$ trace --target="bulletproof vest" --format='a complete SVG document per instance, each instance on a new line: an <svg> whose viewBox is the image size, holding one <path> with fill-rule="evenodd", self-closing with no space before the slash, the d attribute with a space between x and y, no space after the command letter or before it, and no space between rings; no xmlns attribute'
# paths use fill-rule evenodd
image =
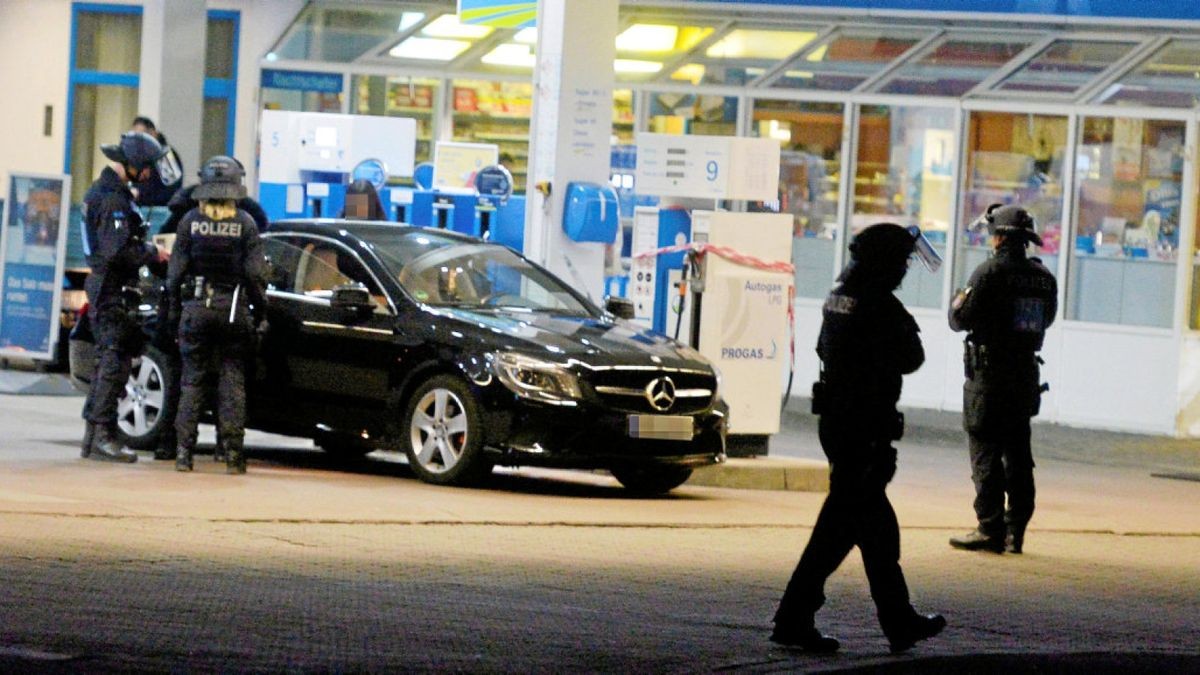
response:
<svg viewBox="0 0 1200 675"><path fill-rule="evenodd" d="M1056 285L1053 275L1038 261L1029 259L1018 253L1007 252L1002 249L990 262L980 281L991 289L990 300L985 307L980 307L979 320L970 333L973 342L990 347L994 357L1002 358L1006 354L1019 355L1038 351L1042 348L1045 332L1053 320L1056 297Z"/></svg>
<svg viewBox="0 0 1200 675"><path fill-rule="evenodd" d="M218 220L209 218L197 211L193 217L184 221L180 226L187 229L191 244L188 274L203 277L210 282L234 285L240 283L244 277L245 241L244 236L248 217L239 212L231 218Z"/></svg>
<svg viewBox="0 0 1200 675"><path fill-rule="evenodd" d="M94 257L98 252L100 229L106 219L111 219L127 229L134 238L145 238L146 228L140 213L134 206L131 193L111 168L105 168L100 177L89 189L84 197L82 208L83 224L82 233L84 254L92 268L98 268L108 261L99 261ZM122 204L117 208L113 208L116 203Z"/></svg>

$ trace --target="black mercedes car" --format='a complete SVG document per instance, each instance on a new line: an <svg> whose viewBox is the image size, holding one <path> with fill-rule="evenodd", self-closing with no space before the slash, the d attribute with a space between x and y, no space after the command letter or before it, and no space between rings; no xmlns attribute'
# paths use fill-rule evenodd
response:
<svg viewBox="0 0 1200 675"><path fill-rule="evenodd" d="M552 274L506 247L443 230L347 220L298 220L275 223L264 236L269 265L269 325L247 370L249 428L311 438L329 452L359 456L379 448L402 449L419 478L436 484L470 484L488 475L494 465L531 465L609 470L626 488L643 493L663 493L685 482L694 467L723 462L727 408L719 396L719 374L698 352L602 310ZM119 402L120 429L130 447L151 448L173 412L165 409L162 380L176 360L148 343ZM71 339L72 374L83 387L91 375L95 352L83 322ZM149 303L141 307L147 334L152 333L156 313Z"/></svg>

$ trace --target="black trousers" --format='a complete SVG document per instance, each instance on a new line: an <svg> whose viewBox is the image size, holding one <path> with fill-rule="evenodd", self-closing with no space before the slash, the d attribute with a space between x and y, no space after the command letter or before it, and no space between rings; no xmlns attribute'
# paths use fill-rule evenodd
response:
<svg viewBox="0 0 1200 675"><path fill-rule="evenodd" d="M824 584L856 545L860 550L873 599L884 630L911 617L913 612L905 579L900 564L900 534L896 516L885 490L896 470L896 450L888 442L868 440L862 437L863 421L837 420L822 415L819 428L820 441L831 465L830 490L820 512L810 539L787 586L774 619L776 624L805 628L813 625L813 616L825 601Z"/></svg>
<svg viewBox="0 0 1200 675"><path fill-rule="evenodd" d="M90 423L111 426L116 425L118 418L117 408L120 395L126 386L132 367L132 361L142 350L144 339L141 329L129 316L121 302L106 302L102 300L89 308L89 316L97 351L97 358L92 380L82 413L83 418Z"/></svg>
<svg viewBox="0 0 1200 675"><path fill-rule="evenodd" d="M1003 425L990 425L987 429L969 431L969 449L972 468L972 477L976 490L974 506L981 532L996 537L1002 537L1008 529L1023 530L1032 516L1035 506L1034 463L1031 450L1031 430L1029 417L1013 416Z"/></svg>
<svg viewBox="0 0 1200 675"><path fill-rule="evenodd" d="M246 396L244 378L245 361L251 344L252 328L244 304L235 309L231 323L232 295L218 294L208 303L201 300L188 300L183 303L179 329L179 339L181 360L180 397L175 423L180 451L193 452L196 444L198 424L206 403L204 384L212 369L216 371L217 389L217 434L225 448L241 448L244 437Z"/></svg>

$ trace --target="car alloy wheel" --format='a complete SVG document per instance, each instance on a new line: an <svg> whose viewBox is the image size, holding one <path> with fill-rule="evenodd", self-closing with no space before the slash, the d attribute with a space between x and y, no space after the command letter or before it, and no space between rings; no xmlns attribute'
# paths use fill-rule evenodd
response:
<svg viewBox="0 0 1200 675"><path fill-rule="evenodd" d="M134 359L129 378L118 401L118 427L127 437L136 438L144 437L152 431L164 411L165 399L164 369L151 357L144 355Z"/></svg>
<svg viewBox="0 0 1200 675"><path fill-rule="evenodd" d="M417 403L411 422L411 440L418 461L424 469L434 473L443 473L454 469L460 460L469 438L467 416L461 399L453 392L446 389L436 388L427 392Z"/></svg>
<svg viewBox="0 0 1200 675"><path fill-rule="evenodd" d="M447 375L438 375L431 378L416 389L410 397L405 418L406 437L405 450L412 470L423 480L437 484L460 485L472 483L490 471L490 465L482 455L479 417L476 404L467 385L461 379Z"/></svg>

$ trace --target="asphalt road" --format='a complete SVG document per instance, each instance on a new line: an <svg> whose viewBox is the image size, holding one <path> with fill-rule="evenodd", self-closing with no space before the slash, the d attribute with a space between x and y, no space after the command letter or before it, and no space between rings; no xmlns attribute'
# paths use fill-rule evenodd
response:
<svg viewBox="0 0 1200 675"><path fill-rule="evenodd" d="M393 456L373 457L361 464L335 464L304 442L252 433L249 475L231 478L202 456L195 474L179 474L145 454L136 466L105 465L77 458L79 398L0 396L0 671L150 671L790 672L803 671L966 672L1200 672L1200 482L1154 478L1158 454L1100 463L1087 447L1039 461L1039 504L1023 556L962 553L948 548L946 538L969 530L971 489L964 453L951 434L918 435L901 445L901 467L891 491L903 527L904 566L917 606L947 615L948 630L904 655L891 656L877 627L859 559L853 554L830 582L819 624L844 642L837 656L814 657L774 647L766 640L771 613L814 521L822 494L684 487L664 499L631 499L607 475L529 470L500 472L486 489L448 489L421 484ZM809 456L818 451L810 430L800 426L779 437L772 454ZM1174 468L1189 455L1173 453Z"/></svg>

